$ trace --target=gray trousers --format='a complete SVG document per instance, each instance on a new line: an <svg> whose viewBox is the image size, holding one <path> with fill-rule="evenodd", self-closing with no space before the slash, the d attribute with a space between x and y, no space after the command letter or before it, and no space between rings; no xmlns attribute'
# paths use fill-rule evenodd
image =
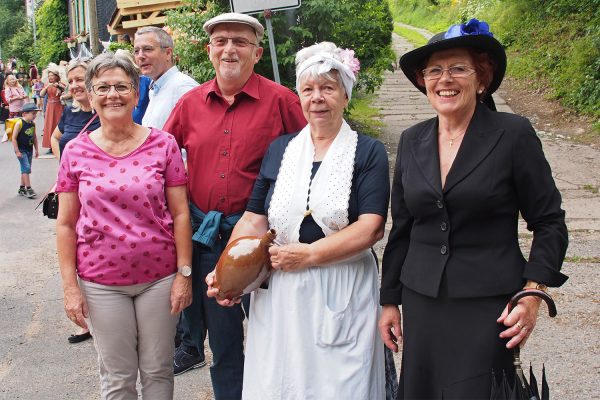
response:
<svg viewBox="0 0 600 400"><path fill-rule="evenodd" d="M88 323L97 350L101 382L101 399L106 400L138 400L136 383L139 370L142 400L167 400L173 398L174 381L172 360L174 349L174 337L178 315L170 315L170 293L175 274L156 281L146 284L127 286L107 286L80 280L80 286L88 303L89 313Z"/></svg>

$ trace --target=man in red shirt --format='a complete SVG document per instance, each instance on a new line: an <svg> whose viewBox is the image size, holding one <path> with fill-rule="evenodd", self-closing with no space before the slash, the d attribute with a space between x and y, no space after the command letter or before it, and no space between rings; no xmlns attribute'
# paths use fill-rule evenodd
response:
<svg viewBox="0 0 600 400"><path fill-rule="evenodd" d="M217 77L186 93L176 105L163 129L174 134L181 148L186 148L194 235L193 276L193 304L184 311L184 319L198 350L203 348L203 331L207 328L213 357L211 376L215 399L241 399L243 372L243 310L239 304L232 307L222 307L206 296L207 287L205 277L214 267L229 238L234 225L244 211L264 155L269 145L276 137L301 130L306 124L297 95L286 88L254 73L254 66L261 58L264 49L259 45L265 30L257 19L243 14L229 13L220 15L204 23L204 30L211 36L207 49ZM189 347L182 350L195 351Z"/></svg>

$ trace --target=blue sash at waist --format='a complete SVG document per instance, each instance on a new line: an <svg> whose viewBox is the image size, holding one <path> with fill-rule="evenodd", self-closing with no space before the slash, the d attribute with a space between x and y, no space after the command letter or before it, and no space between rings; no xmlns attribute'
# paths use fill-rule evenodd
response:
<svg viewBox="0 0 600 400"><path fill-rule="evenodd" d="M241 217L242 213L233 214L225 217L223 213L214 210L205 213L194 204L190 202L190 212L191 216L193 233L192 240L201 244L209 248L214 252L217 238L224 237L228 238L235 225ZM224 248L224 243L220 248Z"/></svg>

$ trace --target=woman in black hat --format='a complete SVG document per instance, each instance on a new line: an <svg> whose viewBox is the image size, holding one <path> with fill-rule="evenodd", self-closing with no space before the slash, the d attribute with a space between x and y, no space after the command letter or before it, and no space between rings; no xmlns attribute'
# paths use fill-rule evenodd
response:
<svg viewBox="0 0 600 400"><path fill-rule="evenodd" d="M567 277L559 272L568 242L560 194L555 185L539 139L528 120L518 115L496 112L491 96L501 83L506 67L506 55L501 45L493 36L485 22L473 19L466 24L453 26L446 32L435 35L428 44L404 55L400 60L401 68L411 82L428 97L438 117L420 123L404 131L399 142L391 200L393 225L384 255L380 300L384 308L379 324L382 337L389 348L398 352L398 343L404 342L399 399L489 399L493 368L498 373L513 371L510 348L524 344L535 326L539 304L538 298L524 297L508 316L506 306L510 296L524 287L544 289L563 284ZM518 240L518 220L520 212L534 237L528 260L521 253ZM398 307L401 303L403 312L402 318Z"/></svg>

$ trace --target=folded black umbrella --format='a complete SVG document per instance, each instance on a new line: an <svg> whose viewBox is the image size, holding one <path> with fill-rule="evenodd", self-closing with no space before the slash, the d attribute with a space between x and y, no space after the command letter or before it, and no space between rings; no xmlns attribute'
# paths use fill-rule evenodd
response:
<svg viewBox="0 0 600 400"><path fill-rule="evenodd" d="M529 382L525 377L521 364L520 355L520 348L518 346L513 349L513 364L515 368L515 377L511 384L509 377L508 379L504 370L502 376L499 383L493 370L492 373L492 384L490 400L549 400L549 387L546 379L545 368L543 366L542 379L542 385L541 396L538 388L537 379L533 373L533 369L530 364L529 377ZM524 297L531 296L539 297L547 303L550 317L555 317L557 313L556 307L552 297L543 291L535 289L521 290L513 296L509 302L508 312L509 312L517 305L518 301Z"/></svg>

